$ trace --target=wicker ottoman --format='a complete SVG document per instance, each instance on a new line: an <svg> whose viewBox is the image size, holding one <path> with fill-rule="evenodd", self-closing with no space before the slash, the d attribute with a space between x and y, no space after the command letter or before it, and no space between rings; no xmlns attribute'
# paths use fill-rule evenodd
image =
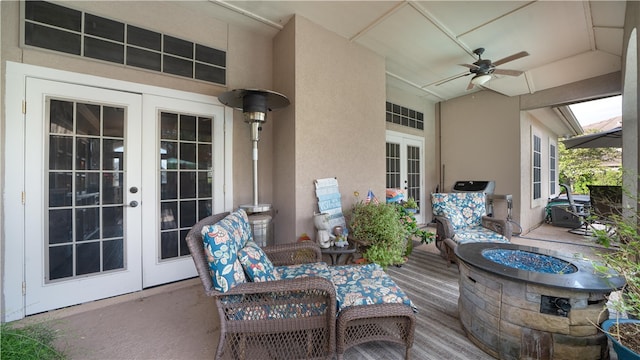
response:
<svg viewBox="0 0 640 360"><path fill-rule="evenodd" d="M338 316L336 328L336 343L337 359L342 360L346 349L356 345L372 341L384 341L396 343L406 346L405 359L410 359L410 350L413 344L415 325L415 316L411 307L403 304L374 304L368 305L351 306L341 311Z"/></svg>

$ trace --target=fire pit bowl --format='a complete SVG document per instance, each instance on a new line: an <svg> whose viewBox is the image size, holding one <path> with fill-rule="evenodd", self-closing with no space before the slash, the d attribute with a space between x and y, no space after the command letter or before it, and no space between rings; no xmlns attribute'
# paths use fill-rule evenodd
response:
<svg viewBox="0 0 640 360"><path fill-rule="evenodd" d="M591 261L546 249L503 243L470 243L457 246L455 251L458 258L460 278L460 295L458 304L461 323L468 337L485 352L499 359L608 359L607 337L593 324L599 324L608 318L608 312L603 310L608 294L624 285L624 280L620 277L605 278L596 274Z"/></svg>

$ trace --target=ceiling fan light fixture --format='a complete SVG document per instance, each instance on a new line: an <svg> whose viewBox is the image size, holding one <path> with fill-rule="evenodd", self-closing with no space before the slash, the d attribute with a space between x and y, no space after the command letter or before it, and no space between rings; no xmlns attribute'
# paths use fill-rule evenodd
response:
<svg viewBox="0 0 640 360"><path fill-rule="evenodd" d="M478 74L471 79L471 83L475 85L482 85L489 81L491 79L491 75L487 74Z"/></svg>

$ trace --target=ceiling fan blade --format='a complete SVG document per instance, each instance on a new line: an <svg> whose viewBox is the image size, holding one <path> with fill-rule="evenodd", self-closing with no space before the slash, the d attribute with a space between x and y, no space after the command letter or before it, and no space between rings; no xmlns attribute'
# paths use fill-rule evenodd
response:
<svg viewBox="0 0 640 360"><path fill-rule="evenodd" d="M521 52L514 54L499 60L493 62L493 65L496 66L515 60L529 55L529 53L525 51L521 51Z"/></svg>
<svg viewBox="0 0 640 360"><path fill-rule="evenodd" d="M480 67L474 64L458 64L461 66L466 67L472 69L476 69Z"/></svg>
<svg viewBox="0 0 640 360"><path fill-rule="evenodd" d="M524 72L522 71L517 70L501 69L494 69L493 73L495 74L513 76L518 76L522 74Z"/></svg>
<svg viewBox="0 0 640 360"><path fill-rule="evenodd" d="M470 90L474 88L474 84L470 81L466 89L467 91Z"/></svg>
<svg viewBox="0 0 640 360"><path fill-rule="evenodd" d="M471 74L470 72L466 72L443 80L435 84L435 86L439 86L453 80L470 75Z"/></svg>

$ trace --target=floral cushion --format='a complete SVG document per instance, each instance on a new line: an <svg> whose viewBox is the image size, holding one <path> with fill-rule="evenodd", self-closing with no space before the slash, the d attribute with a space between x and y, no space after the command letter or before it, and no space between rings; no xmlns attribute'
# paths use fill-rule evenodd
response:
<svg viewBox="0 0 640 360"><path fill-rule="evenodd" d="M246 211L240 208L223 218L218 224L227 230L232 235L232 239L236 242L237 249L242 249L248 242L253 240L252 232Z"/></svg>
<svg viewBox="0 0 640 360"><path fill-rule="evenodd" d="M203 227L202 231L204 250L209 266L209 271L212 277L214 288L221 292L226 292L238 284L247 282L242 266L238 260L236 242L232 240L232 235L223 227L218 224Z"/></svg>
<svg viewBox="0 0 640 360"><path fill-rule="evenodd" d="M389 303L401 303L409 306L417 313L417 308L407 296L378 264L369 264L360 266L352 265L334 266L330 267L332 278L336 291L336 295L338 312L350 306Z"/></svg>
<svg viewBox="0 0 640 360"><path fill-rule="evenodd" d="M242 249L238 250L237 256L245 272L251 281L260 282L276 280L280 279L278 272L276 272L272 263L261 248L254 242L250 240Z"/></svg>
<svg viewBox="0 0 640 360"><path fill-rule="evenodd" d="M476 226L474 227L467 228L462 231L458 232L454 235L453 239L457 244L461 244L473 242L501 242L508 243L509 241L506 237L501 234L497 233L486 228L482 226Z"/></svg>
<svg viewBox="0 0 640 360"><path fill-rule="evenodd" d="M285 266L279 266L275 268L279 275L281 279L291 279L307 277L314 276L322 277L328 280L332 281L332 275L327 264L324 262L319 262L315 263L309 263Z"/></svg>
<svg viewBox="0 0 640 360"><path fill-rule="evenodd" d="M449 219L455 231L461 229L476 226L480 226L482 222L482 216L486 215L486 195L481 192L463 192L459 193L431 193L432 200L433 214L436 216L443 216Z"/></svg>

